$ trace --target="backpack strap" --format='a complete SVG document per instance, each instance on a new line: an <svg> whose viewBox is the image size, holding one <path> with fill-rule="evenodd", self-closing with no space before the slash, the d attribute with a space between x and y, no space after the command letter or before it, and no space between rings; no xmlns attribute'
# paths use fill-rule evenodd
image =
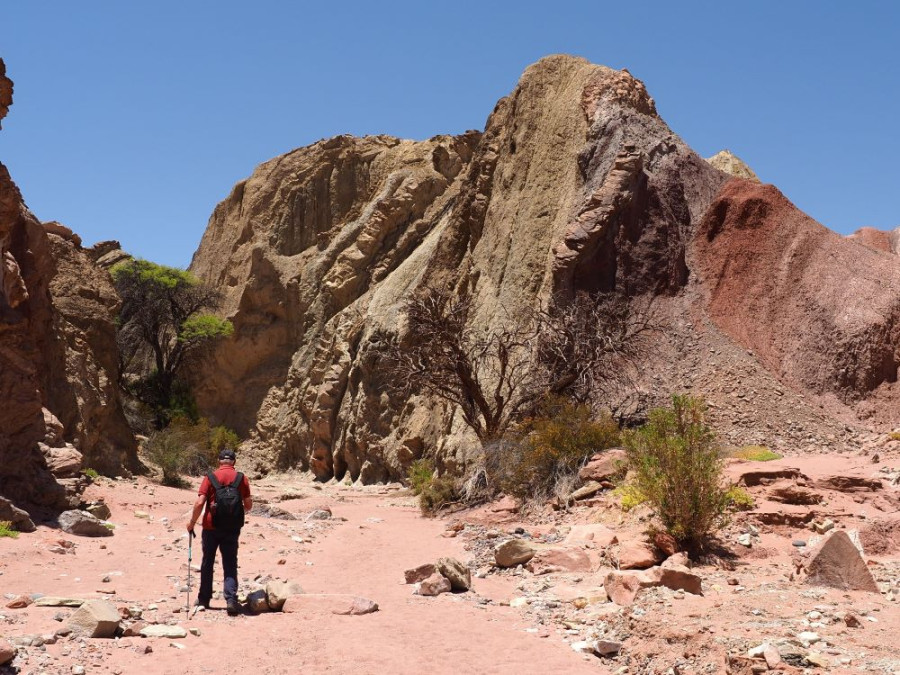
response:
<svg viewBox="0 0 900 675"><path fill-rule="evenodd" d="M221 489L222 485L217 479L212 471L207 472L207 477L210 483L216 491Z"/></svg>
<svg viewBox="0 0 900 675"><path fill-rule="evenodd" d="M244 475L240 472L237 472L234 480L232 484L233 485L239 490L244 479Z"/></svg>

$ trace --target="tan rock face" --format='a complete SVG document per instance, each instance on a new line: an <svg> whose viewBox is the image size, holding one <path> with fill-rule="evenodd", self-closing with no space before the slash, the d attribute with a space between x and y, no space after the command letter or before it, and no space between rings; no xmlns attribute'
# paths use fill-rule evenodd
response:
<svg viewBox="0 0 900 675"><path fill-rule="evenodd" d="M331 139L265 163L216 208L190 269L226 292L224 312L235 324L235 339L222 346L198 376L200 406L215 420L252 435L245 449L263 469L294 464L320 475L380 480L405 476L405 467L427 448L442 445L445 462L460 462L472 440L444 406L422 400L402 401L392 398L374 348L386 333L408 339L400 309L413 292L427 285L445 284L475 298L472 328L482 329L521 318L535 304L555 294L628 288L629 292L678 288L686 278L682 230L700 213L723 178L670 134L641 83L631 76L566 56L546 58L526 71L515 91L496 105L483 134L436 138L416 143L383 137ZM590 229L590 241L579 247L566 232ZM620 150L633 158L616 170ZM684 185L675 170L692 178Z"/></svg>
<svg viewBox="0 0 900 675"><path fill-rule="evenodd" d="M63 448L69 442L91 467L110 472L137 467L136 446L118 402L114 320L117 302L108 276L93 267L69 230L58 224L45 228L26 207L6 168L0 163L0 402L0 493L23 506L62 510L74 499L53 476L38 443L49 440L53 447ZM11 84L0 61L0 118L4 115L11 99ZM64 464L70 468L75 457L68 451L51 455L69 454Z"/></svg>
<svg viewBox="0 0 900 675"><path fill-rule="evenodd" d="M726 149L707 159L710 164L717 169L733 176L759 183L760 181L758 177L755 173L748 165L735 155Z"/></svg>

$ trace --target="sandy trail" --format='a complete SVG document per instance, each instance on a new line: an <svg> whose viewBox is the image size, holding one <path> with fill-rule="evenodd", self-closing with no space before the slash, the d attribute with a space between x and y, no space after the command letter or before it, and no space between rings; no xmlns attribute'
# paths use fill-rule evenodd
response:
<svg viewBox="0 0 900 675"><path fill-rule="evenodd" d="M200 634L181 638L61 639L42 648L28 647L28 661L17 661L23 673L71 673L74 665L82 665L88 673L220 673L223 654L240 661L240 667L270 673L505 673L604 673L600 661L575 654L555 633L542 638L519 610L483 600L506 601L515 593L511 582L500 578L474 579L474 592L429 598L412 596L412 587L403 583L403 570L446 556L468 559L460 540L444 537L444 522L422 518L412 499L382 487L315 486L301 478L282 477L254 483L254 495L272 502L287 493L306 496L276 503L302 518L315 508L329 507L333 520L314 521L251 517L242 534L239 560L242 591L256 576L299 580L307 593L348 593L376 600L381 611L365 616L337 616L318 609L305 614L275 613L227 617L222 599L213 600L213 608L188 620L184 611L187 552L183 526L194 493L138 481L101 480L87 490L86 499L103 497L112 510L115 535L98 539L71 536L43 525L35 533L1 541L0 588L7 595L32 594L108 598L118 606L141 606L147 619L198 629ZM0 634L7 638L52 634L72 609L30 606L24 609L1 609ZM75 543L67 554L51 552L58 539ZM200 565L200 547L195 540L192 563ZM221 588L220 568L216 568L216 590ZM192 573L194 594L199 575Z"/></svg>

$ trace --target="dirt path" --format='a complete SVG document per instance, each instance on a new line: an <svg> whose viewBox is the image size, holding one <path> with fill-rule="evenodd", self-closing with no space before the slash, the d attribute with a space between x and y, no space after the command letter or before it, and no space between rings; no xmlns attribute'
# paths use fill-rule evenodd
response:
<svg viewBox="0 0 900 675"><path fill-rule="evenodd" d="M34 534L1 540L0 588L7 597L38 593L50 596L107 597L118 607L141 607L144 618L199 630L182 638L59 639L56 643L26 647L15 662L22 673L72 673L73 666L82 665L87 673L223 673L222 656L240 660L240 669L271 673L549 673L605 673L599 660L578 655L552 630L538 633L519 610L497 604L515 593L511 581L493 577L474 580L474 592L426 598L412 595L412 587L403 583L403 570L446 556L467 560L461 541L444 537L444 522L421 518L411 498L381 487L355 489L332 485L319 489L301 479L283 479L254 484L256 495L300 517L298 521L252 516L242 535L240 557L241 589L246 590L256 578L298 579L307 593L349 593L377 601L380 611L365 616L338 616L319 609L305 614L273 613L227 617L222 599L213 600L213 608L188 620L184 611L187 552L183 526L194 492L154 486L146 481L110 481L102 479L84 495L88 500L102 496L112 510L115 535L97 539L71 536L42 525ZM73 609L30 606L23 609L0 609L0 635L8 639L53 635ZM334 515L330 520L306 521L306 513L328 507ZM201 552L195 541L192 561L198 566ZM219 568L215 588L222 588ZM195 592L198 574L191 574Z"/></svg>

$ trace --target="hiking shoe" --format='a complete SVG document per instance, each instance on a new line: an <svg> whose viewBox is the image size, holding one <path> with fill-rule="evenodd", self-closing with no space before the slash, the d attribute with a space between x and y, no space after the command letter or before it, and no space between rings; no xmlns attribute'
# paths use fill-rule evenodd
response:
<svg viewBox="0 0 900 675"><path fill-rule="evenodd" d="M195 611L203 610L207 610L210 606L208 601L204 602L197 600L194 604Z"/></svg>
<svg viewBox="0 0 900 675"><path fill-rule="evenodd" d="M228 600L226 608L227 614L230 616L235 616L241 613L240 606L236 600Z"/></svg>

